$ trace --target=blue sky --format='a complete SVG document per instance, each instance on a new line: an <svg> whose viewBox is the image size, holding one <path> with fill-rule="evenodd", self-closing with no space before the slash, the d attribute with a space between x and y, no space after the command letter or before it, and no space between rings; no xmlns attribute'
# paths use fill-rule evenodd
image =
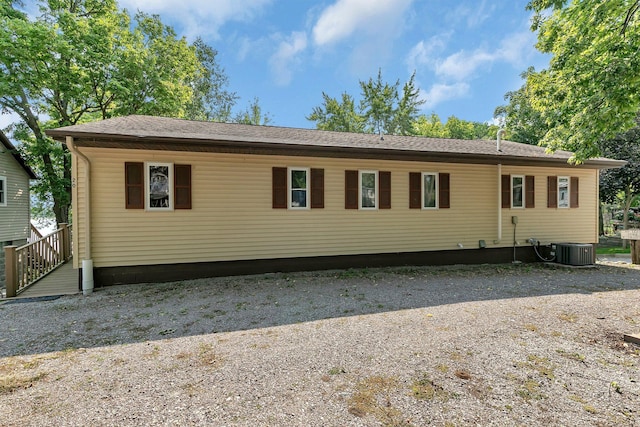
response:
<svg viewBox="0 0 640 427"><path fill-rule="evenodd" d="M138 10L161 15L162 21L173 26L177 33L192 42L198 35L219 52L218 59L230 80L229 89L241 96L237 107L244 108L256 96L264 110L271 115L272 125L311 128L315 124L305 119L313 107L322 104L322 91L336 98L344 91L360 99L359 81L375 77L380 68L384 80L391 83L399 79L402 85L416 70L416 82L424 99L423 114L437 113L443 121L452 114L466 120L486 122L492 119L495 107L504 103L504 93L522 86L520 75L530 65L539 69L547 67L549 59L535 50L535 35L529 29L531 13L525 10L526 1L500 0L329 0L323 1L281 0L119 0L119 4L133 13Z"/></svg>

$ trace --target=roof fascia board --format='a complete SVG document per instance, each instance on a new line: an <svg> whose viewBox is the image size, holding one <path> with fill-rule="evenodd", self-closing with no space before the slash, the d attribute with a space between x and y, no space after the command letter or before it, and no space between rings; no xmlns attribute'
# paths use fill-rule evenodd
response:
<svg viewBox="0 0 640 427"><path fill-rule="evenodd" d="M472 164L527 166L539 166L596 169L618 168L624 166L627 162L619 160L589 160L579 165L569 164L567 159L530 157L499 154L492 155L484 154L448 152L431 152L411 150L345 147L279 143L211 140L163 137L120 135L112 135L100 133L75 133L71 135L67 132L48 129L47 134L57 140L63 139L67 136L73 136L77 146L119 149L140 149L166 151L207 152L266 155L307 156L333 158L351 158L431 162L461 163Z"/></svg>

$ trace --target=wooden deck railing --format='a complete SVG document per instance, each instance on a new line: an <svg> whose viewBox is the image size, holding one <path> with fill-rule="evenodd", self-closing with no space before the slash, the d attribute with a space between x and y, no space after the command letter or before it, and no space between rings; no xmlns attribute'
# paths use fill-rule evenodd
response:
<svg viewBox="0 0 640 427"><path fill-rule="evenodd" d="M71 257L70 229L67 224L60 224L60 228L52 233L38 240L19 247L15 246L5 246L5 254L6 297L14 297L65 262Z"/></svg>
<svg viewBox="0 0 640 427"><path fill-rule="evenodd" d="M36 227L32 224L30 224L30 236L28 242L31 243L43 238L44 237Z"/></svg>

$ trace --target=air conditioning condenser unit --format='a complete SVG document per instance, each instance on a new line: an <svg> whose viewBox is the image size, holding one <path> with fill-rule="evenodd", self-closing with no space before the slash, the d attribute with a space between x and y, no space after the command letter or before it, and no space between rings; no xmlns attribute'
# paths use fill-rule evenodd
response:
<svg viewBox="0 0 640 427"><path fill-rule="evenodd" d="M594 246L591 244L569 243L556 243L556 262L562 264L576 266L592 265L595 263Z"/></svg>

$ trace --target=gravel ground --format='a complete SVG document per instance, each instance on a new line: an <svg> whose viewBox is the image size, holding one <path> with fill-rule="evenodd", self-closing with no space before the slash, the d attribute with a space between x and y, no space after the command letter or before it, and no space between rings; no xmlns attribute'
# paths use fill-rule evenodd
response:
<svg viewBox="0 0 640 427"><path fill-rule="evenodd" d="M623 333L640 333L640 268L611 261L590 269L562 269L533 265L468 266L356 270L218 278L166 284L119 286L97 291L91 297L73 296L53 300L0 305L0 426L131 425L299 426L450 426L487 425L640 426L640 346L623 342Z"/></svg>

